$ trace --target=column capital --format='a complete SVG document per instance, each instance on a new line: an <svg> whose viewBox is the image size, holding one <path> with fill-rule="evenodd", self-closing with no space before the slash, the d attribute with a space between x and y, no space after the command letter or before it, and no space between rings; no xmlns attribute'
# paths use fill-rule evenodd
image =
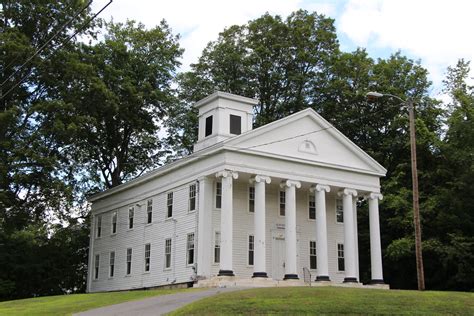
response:
<svg viewBox="0 0 474 316"><path fill-rule="evenodd" d="M311 193L323 191L328 192L330 192L330 186L328 185L321 184L318 184L311 186L310 191Z"/></svg>
<svg viewBox="0 0 474 316"><path fill-rule="evenodd" d="M301 183L300 181L290 180L285 180L281 182L280 187L283 188L287 187L289 188L293 186L297 188L301 188Z"/></svg>
<svg viewBox="0 0 474 316"><path fill-rule="evenodd" d="M234 179L238 179L238 173L234 171L230 170L225 170L217 172L215 176L218 178L223 178L232 177Z"/></svg>
<svg viewBox="0 0 474 316"><path fill-rule="evenodd" d="M267 184L270 184L271 182L271 178L268 176L261 175L257 175L249 179L249 183L252 184L256 182L259 183L259 182L263 182Z"/></svg>
<svg viewBox="0 0 474 316"><path fill-rule="evenodd" d="M359 194L358 193L355 189L346 188L342 190L337 193L339 197L343 196L344 195L353 195L351 196L355 197Z"/></svg>
<svg viewBox="0 0 474 316"><path fill-rule="evenodd" d="M383 199L383 195L380 193L373 192L369 194L365 197L368 199L374 200L375 199L381 200Z"/></svg>

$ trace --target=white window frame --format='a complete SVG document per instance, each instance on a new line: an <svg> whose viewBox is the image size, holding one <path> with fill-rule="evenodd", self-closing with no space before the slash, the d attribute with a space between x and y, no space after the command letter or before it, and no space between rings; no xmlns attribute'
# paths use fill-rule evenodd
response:
<svg viewBox="0 0 474 316"><path fill-rule="evenodd" d="M253 214L255 213L255 186L251 185L249 185L247 191L247 209L248 213ZM251 209L251 202L253 202L253 212Z"/></svg>
<svg viewBox="0 0 474 316"><path fill-rule="evenodd" d="M340 242L337 242L336 246L337 256L337 271L340 272L345 272L345 254L344 243ZM339 259L342 258L344 263L344 270L340 270L339 267ZM339 256L340 252L339 245L342 245L342 257Z"/></svg>
<svg viewBox="0 0 474 316"><path fill-rule="evenodd" d="M109 278L114 278L116 270L115 267L115 256L116 252L114 250L109 252Z"/></svg>
<svg viewBox="0 0 474 316"><path fill-rule="evenodd" d="M221 232L219 231L214 231L214 235L213 240L214 238L213 256L213 264L218 264L220 263L221 251ZM218 250L219 255L219 259L220 260L216 261L216 250ZM219 238L216 237L219 236Z"/></svg>
<svg viewBox="0 0 474 316"><path fill-rule="evenodd" d="M248 234L247 237L247 266L252 267L254 266L255 262L255 238L254 234ZM250 262L251 254L252 252L252 265Z"/></svg>
<svg viewBox="0 0 474 316"><path fill-rule="evenodd" d="M311 221L316 221L316 198L315 193L311 193L311 191L308 195L308 201L307 205L308 209L308 220ZM311 211L310 213L311 205L310 207L311 199L313 199L314 203L314 214L315 216L313 220L310 216Z"/></svg>
<svg viewBox="0 0 474 316"><path fill-rule="evenodd" d="M172 238L166 238L165 241L164 262L164 270L171 270L172 268L172 259L173 261L172 252ZM167 264L168 262L168 255L169 257L169 265ZM168 240L169 242L169 248L168 245Z"/></svg>
<svg viewBox="0 0 474 316"><path fill-rule="evenodd" d="M96 222L96 238L101 238L102 234L102 215L97 215Z"/></svg>
<svg viewBox="0 0 474 316"><path fill-rule="evenodd" d="M215 209L216 209L220 210L222 206L222 182L220 181L216 181L215 184L214 189L215 187L214 201L214 205ZM218 208L217 202L219 196L220 204L220 205ZM219 187L220 185L220 189ZM219 193L221 194L218 194Z"/></svg>
<svg viewBox="0 0 474 316"><path fill-rule="evenodd" d="M197 184L195 183L193 183L189 185L188 205L188 212L190 212L190 213L195 211L197 207ZM192 206L192 201L194 201L194 209Z"/></svg>
<svg viewBox="0 0 474 316"><path fill-rule="evenodd" d="M147 200L146 224L148 225L153 223L153 199L151 198Z"/></svg>
<svg viewBox="0 0 474 316"><path fill-rule="evenodd" d="M118 211L116 210L112 212L111 221L111 235L113 235L117 234L117 230L118 226L117 227L118 221ZM114 228L115 226L115 230L114 232Z"/></svg>
<svg viewBox="0 0 474 316"><path fill-rule="evenodd" d="M146 243L144 249L144 273L149 273L151 269L151 243Z"/></svg>
<svg viewBox="0 0 474 316"><path fill-rule="evenodd" d="M343 224L344 222L343 204L343 200L339 198L336 198L335 203L335 222L338 224ZM338 201L340 201L341 206L341 210L340 212L342 219L342 221L338 221Z"/></svg>
<svg viewBox="0 0 474 316"><path fill-rule="evenodd" d="M100 267L100 254L95 254L94 263L94 280L98 280L99 279Z"/></svg>
<svg viewBox="0 0 474 316"><path fill-rule="evenodd" d="M186 266L193 266L195 263L195 233L193 232L187 234L186 243ZM192 249L192 263L189 262L190 258L190 252ZM192 240L190 238L192 235ZM193 242L191 244L190 241L192 241Z"/></svg>
<svg viewBox="0 0 474 316"><path fill-rule="evenodd" d="M132 230L134 227L134 222L135 208L134 206L130 206L128 209L128 230Z"/></svg>
<svg viewBox="0 0 474 316"><path fill-rule="evenodd" d="M317 261L316 240L310 240L309 243L309 264L310 270L316 271L317 269ZM316 267L314 268L311 267L311 258L314 257L315 257L316 263ZM311 248L313 242L314 244L314 248L312 247ZM315 253L312 253L312 249L314 249L314 252Z"/></svg>
<svg viewBox="0 0 474 316"><path fill-rule="evenodd" d="M125 272L127 276L130 276L132 272L132 266L133 254L133 250L131 247L126 249L126 268Z"/></svg>
<svg viewBox="0 0 474 316"><path fill-rule="evenodd" d="M283 190L279 189L277 197L278 207L278 216L284 218L286 214L286 194L285 190ZM284 206L284 215L281 214L281 195L283 192Z"/></svg>
<svg viewBox="0 0 474 316"><path fill-rule="evenodd" d="M174 195L173 191L171 191L167 193L166 204L166 218L168 219L173 218L173 209L174 199ZM171 215L170 213L171 210Z"/></svg>

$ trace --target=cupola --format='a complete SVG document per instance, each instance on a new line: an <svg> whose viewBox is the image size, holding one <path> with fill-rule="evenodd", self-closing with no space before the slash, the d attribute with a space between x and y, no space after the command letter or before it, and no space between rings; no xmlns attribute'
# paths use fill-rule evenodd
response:
<svg viewBox="0 0 474 316"><path fill-rule="evenodd" d="M195 152L240 134L248 131L252 129L253 117L253 106L258 104L258 100L218 91L195 103L194 107L199 110L198 116L199 120L198 139L194 146Z"/></svg>

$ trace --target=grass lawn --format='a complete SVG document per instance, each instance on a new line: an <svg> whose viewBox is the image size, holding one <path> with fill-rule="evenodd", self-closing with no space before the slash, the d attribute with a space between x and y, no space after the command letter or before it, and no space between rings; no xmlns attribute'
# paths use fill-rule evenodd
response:
<svg viewBox="0 0 474 316"><path fill-rule="evenodd" d="M214 315L245 314L255 315L266 314L282 314L286 315L305 314L359 314L424 315L474 315L474 293L429 291L424 292L401 290L391 290L361 289L334 287L295 287L293 288L265 288L226 293L200 300L175 311L172 315Z"/></svg>
<svg viewBox="0 0 474 316"><path fill-rule="evenodd" d="M176 293L182 291L194 291L198 289L175 289L171 290L165 289L158 289L154 290L144 290L100 293L82 294L64 295L34 298L0 302L0 315L67 315L100 307L155 296Z"/></svg>

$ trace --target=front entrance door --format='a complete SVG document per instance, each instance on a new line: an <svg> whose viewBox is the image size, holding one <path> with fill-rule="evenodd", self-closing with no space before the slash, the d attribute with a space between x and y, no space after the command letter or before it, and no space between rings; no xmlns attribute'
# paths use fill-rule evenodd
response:
<svg viewBox="0 0 474 316"><path fill-rule="evenodd" d="M285 274L285 260L286 254L285 241L284 234L275 233L273 237L272 250L272 278L275 280L282 280Z"/></svg>

